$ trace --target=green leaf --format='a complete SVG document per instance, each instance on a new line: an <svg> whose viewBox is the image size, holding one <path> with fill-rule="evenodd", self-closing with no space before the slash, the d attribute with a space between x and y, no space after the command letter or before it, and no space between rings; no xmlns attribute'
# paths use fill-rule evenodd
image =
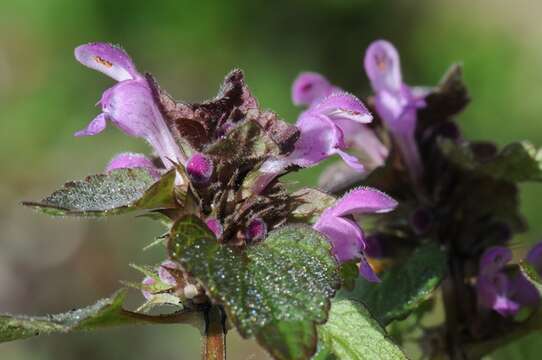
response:
<svg viewBox="0 0 542 360"><path fill-rule="evenodd" d="M359 269L356 260L350 261L340 264L340 271L342 282L342 287L349 290L353 290L357 281L359 277Z"/></svg>
<svg viewBox="0 0 542 360"><path fill-rule="evenodd" d="M133 324L156 323L172 323L191 322L193 314L188 312L175 314L171 316L149 316L128 311L123 309L122 306L126 296L126 289L122 289L115 293L112 297L100 300L95 305L61 314L32 317L28 316L4 314L0 315L0 342L4 342L27 338L40 335L45 335L55 333L66 333L76 331L83 331L94 330L100 328Z"/></svg>
<svg viewBox="0 0 542 360"><path fill-rule="evenodd" d="M201 220L193 216L187 216L179 220L173 227L169 244L170 257L180 263L182 267L202 284L211 298L216 302L224 306L229 318L235 325L243 337L255 336L259 343L277 359L308 359L316 350L316 325L324 322L327 318L329 302L340 282L337 263L331 253L331 247L325 238L308 226L286 226L270 233L265 241L245 248L232 247L219 243Z"/></svg>
<svg viewBox="0 0 542 360"><path fill-rule="evenodd" d="M47 214L57 216L69 215L78 216L106 216L141 209L147 209L170 208L175 206L174 192L175 174L174 169L167 173L159 180L155 182L154 178L145 169L136 168L132 169L117 169L105 174L92 175L80 181L67 182L62 189L56 191L40 202L23 202L24 205L33 207Z"/></svg>
<svg viewBox="0 0 542 360"><path fill-rule="evenodd" d="M440 283L445 274L446 268L446 257L436 244L430 244L417 249L409 260L403 264L395 267L383 274L381 283L371 283L359 277L353 292L342 291L339 296L363 302L370 311L382 324L386 325L393 320L404 318L426 300Z"/></svg>
<svg viewBox="0 0 542 360"><path fill-rule="evenodd" d="M328 321L324 324L318 327L319 339L319 351L314 359L323 360L339 359L344 360L392 360L407 359L402 350L389 339L384 330L376 320L372 318L368 310L360 303L350 300L345 299L341 300L333 300Z"/></svg>
<svg viewBox="0 0 542 360"><path fill-rule="evenodd" d="M542 280L535 268L529 263L525 260L522 260L519 265L521 271L530 283L531 282L538 291L541 296L542 296Z"/></svg>
<svg viewBox="0 0 542 360"><path fill-rule="evenodd" d="M456 144L449 140L441 140L439 145L444 154L452 161L463 168L481 173L497 179L511 182L542 181L542 150L537 148L532 144L527 141L512 143L505 146L494 156L489 159L478 159L470 143Z"/></svg>
<svg viewBox="0 0 542 360"><path fill-rule="evenodd" d="M293 193L291 196L300 202L300 205L291 213L291 217L295 220L307 221L309 223L315 223L323 211L335 203L336 199L335 197L319 190L310 188L303 188Z"/></svg>

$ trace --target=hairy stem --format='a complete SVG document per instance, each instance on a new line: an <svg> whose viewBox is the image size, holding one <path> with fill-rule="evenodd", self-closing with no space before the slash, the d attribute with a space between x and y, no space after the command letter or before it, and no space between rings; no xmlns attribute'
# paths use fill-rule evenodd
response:
<svg viewBox="0 0 542 360"><path fill-rule="evenodd" d="M451 360L463 360L467 359L466 355L464 351L461 336L461 322L463 318L464 309L460 306L463 300L459 294L464 293L462 288L463 280L462 263L458 262L455 258L451 258L449 266L449 274L442 284L444 305L446 320L446 337L448 355Z"/></svg>
<svg viewBox="0 0 542 360"><path fill-rule="evenodd" d="M226 339L225 318L221 309L216 306L211 306L205 313L205 326L203 344L202 360L226 360L226 345L225 341Z"/></svg>

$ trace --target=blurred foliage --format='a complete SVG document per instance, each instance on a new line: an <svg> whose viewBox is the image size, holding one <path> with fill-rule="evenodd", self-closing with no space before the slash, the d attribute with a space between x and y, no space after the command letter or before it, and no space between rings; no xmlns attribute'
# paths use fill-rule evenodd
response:
<svg viewBox="0 0 542 360"><path fill-rule="evenodd" d="M19 206L20 200L39 198L64 181L100 171L114 154L121 151L146 151L146 145L113 129L93 138L76 139L71 136L99 112L93 106L105 88L112 85L112 80L82 67L72 58L75 45L96 40L122 44L135 60L141 70L151 71L166 89L179 99L196 100L213 97L224 75L235 66L245 70L248 82L263 106L273 109L289 121L295 121L298 111L290 102L290 83L300 70L324 72L333 82L360 96L368 95L368 83L361 66L362 53L370 41L383 36L396 44L401 53L407 83L433 85L452 62L462 61L473 101L460 120L468 136L474 139L493 139L502 144L523 138L542 145L540 126L542 81L542 30L537 24L542 4L530 0L430 1L281 0L269 2L243 1L192 1L21 0L0 2L0 161L2 168L0 223L0 311L35 313L54 312L89 303L114 291L120 278L137 282L139 276L128 268L128 262L150 263L159 261L166 253L157 248L141 254L140 249L162 229L145 219L135 221L129 216L106 221L60 221L41 217ZM2 345L2 357L13 359L66 359L147 358L152 356L164 359L197 358L199 347L197 332L182 326L106 330L96 334L72 334L68 346L58 335ZM538 209L542 190L533 184L522 187L522 206L532 228L513 243L519 256L542 232L542 214ZM496 354L495 359L537 358L541 336L534 335L522 341L521 348L514 344ZM263 357L253 342L247 342L231 337L230 356L234 359L258 359ZM320 166L291 179L315 185Z"/></svg>

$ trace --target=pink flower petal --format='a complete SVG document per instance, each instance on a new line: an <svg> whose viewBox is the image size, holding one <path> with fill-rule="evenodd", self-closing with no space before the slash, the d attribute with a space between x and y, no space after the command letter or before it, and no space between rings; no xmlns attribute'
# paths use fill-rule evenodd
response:
<svg viewBox="0 0 542 360"><path fill-rule="evenodd" d="M376 283L381 282L380 278L377 275L366 258L362 254L362 257L359 266L359 271L361 276L367 280L371 282Z"/></svg>
<svg viewBox="0 0 542 360"><path fill-rule="evenodd" d="M330 94L334 88L327 79L318 73L308 72L302 72L295 80L292 86L292 100L295 105L302 105L309 106L314 102Z"/></svg>
<svg viewBox="0 0 542 360"><path fill-rule="evenodd" d="M90 43L77 47L75 50L75 57L79 62L88 67L101 72L109 76L118 81L122 81L141 77L131 59L125 51L119 47L105 43Z"/></svg>
<svg viewBox="0 0 542 360"><path fill-rule="evenodd" d="M330 117L333 121L340 120L349 120L361 123L370 123L373 119L373 117L363 103L356 97L344 91L335 91L330 95L315 103L311 109L312 111L323 114Z"/></svg>
<svg viewBox="0 0 542 360"><path fill-rule="evenodd" d="M314 226L314 229L325 235L332 245L334 254L340 262L344 262L357 259L360 257L362 249L364 248L363 234L357 223L349 219L340 217L334 217L331 213L326 211L320 218Z"/></svg>
<svg viewBox="0 0 542 360"><path fill-rule="evenodd" d="M392 92L397 92L401 89L402 79L399 56L397 51L393 45L389 42L384 40L378 40L370 44L365 55L364 64L365 70L375 92L385 91Z"/></svg>
<svg viewBox="0 0 542 360"><path fill-rule="evenodd" d="M143 138L151 145L160 157L166 168L170 168L181 162L184 158L181 154L180 150L171 133L152 95L146 79L121 81L111 89L103 104L103 110L118 128L128 135Z"/></svg>
<svg viewBox="0 0 542 360"><path fill-rule="evenodd" d="M383 213L391 211L397 206L397 202L392 198L386 194L378 190L367 187L361 187L353 190L344 195L341 199L337 200L336 204L332 208L333 216L341 216L368 213Z"/></svg>
<svg viewBox="0 0 542 360"><path fill-rule="evenodd" d="M95 135L103 131L106 127L106 116L103 112L93 119L85 129L76 132L74 135L78 137L91 136Z"/></svg>

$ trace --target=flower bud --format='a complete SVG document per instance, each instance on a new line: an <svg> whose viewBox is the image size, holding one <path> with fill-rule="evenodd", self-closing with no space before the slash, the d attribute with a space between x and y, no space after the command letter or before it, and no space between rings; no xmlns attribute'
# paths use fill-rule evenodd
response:
<svg viewBox="0 0 542 360"><path fill-rule="evenodd" d="M213 172L213 163L211 159L200 153L196 153L191 156L186 165L186 169L188 174L193 181L197 183L207 183L211 177Z"/></svg>
<svg viewBox="0 0 542 360"><path fill-rule="evenodd" d="M430 209L426 208L417 208L411 216L410 223L416 234L420 235L426 233L430 228L432 224L433 220L433 216Z"/></svg>
<svg viewBox="0 0 542 360"><path fill-rule="evenodd" d="M148 276L142 280L142 285L145 286L151 286L155 284L155 280L152 277ZM146 290L142 290L142 293L146 300L150 300L151 299L153 295L150 291Z"/></svg>
<svg viewBox="0 0 542 360"><path fill-rule="evenodd" d="M178 264L170 260L165 260L167 261L162 262L160 266L159 265L158 273L160 280L164 283L171 286L176 286L177 284L177 280L173 273L171 272L180 270Z"/></svg>
<svg viewBox="0 0 542 360"><path fill-rule="evenodd" d="M251 221L246 230L246 235L247 239L253 241L257 240L261 240L265 238L267 234L267 224L260 218L256 218L252 220Z"/></svg>

